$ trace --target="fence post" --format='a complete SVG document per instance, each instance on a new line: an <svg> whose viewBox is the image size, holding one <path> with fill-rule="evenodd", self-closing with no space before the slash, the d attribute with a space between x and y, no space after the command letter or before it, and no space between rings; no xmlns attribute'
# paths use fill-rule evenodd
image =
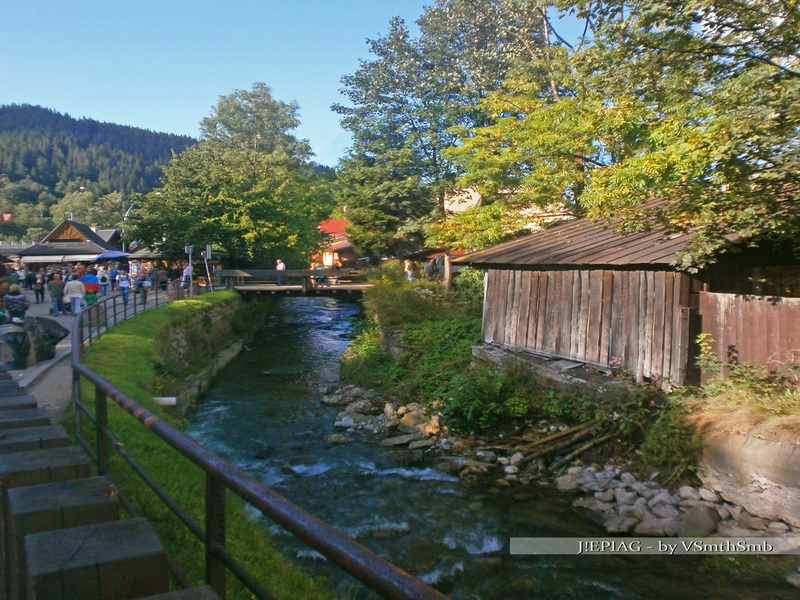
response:
<svg viewBox="0 0 800 600"><path fill-rule="evenodd" d="M108 424L107 399L105 394L99 386L95 386L95 415L97 432L96 433L97 463L99 475L104 475L108 473L109 466L108 440L102 430L107 430Z"/></svg>
<svg viewBox="0 0 800 600"><path fill-rule="evenodd" d="M206 471L205 500L205 552L206 582L217 594L221 600L225 600L225 565L221 560L214 556L214 549L224 550L226 545L225 498L225 486L210 473Z"/></svg>

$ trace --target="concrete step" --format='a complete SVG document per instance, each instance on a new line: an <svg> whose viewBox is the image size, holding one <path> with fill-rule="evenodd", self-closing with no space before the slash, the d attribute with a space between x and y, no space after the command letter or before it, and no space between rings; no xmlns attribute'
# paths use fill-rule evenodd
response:
<svg viewBox="0 0 800 600"><path fill-rule="evenodd" d="M7 545L6 550L6 580L9 584L8 598L18 599L25 588L25 553L24 540L26 535L36 533L117 520L119 519L119 505L116 487L105 477L88 478L14 488L7 491L6 502Z"/></svg>
<svg viewBox="0 0 800 600"><path fill-rule="evenodd" d="M124 600L162 593L168 590L168 576L166 555L163 546L152 528L145 519L136 519L89 525L28 535L25 540L27 563L27 591L29 600L39 600L57 598L71 598L83 600L104 599Z"/></svg>
<svg viewBox="0 0 800 600"><path fill-rule="evenodd" d="M0 454L66 446L72 443L62 425L47 425L35 427L26 427L14 429L6 429L0 430Z"/></svg>
<svg viewBox="0 0 800 600"><path fill-rule="evenodd" d="M0 454L0 488L4 492L11 488L89 477L90 463L86 456L75 446L60 447Z"/></svg>
<svg viewBox="0 0 800 600"><path fill-rule="evenodd" d="M15 382L12 383L14 384L6 387L0 387L0 397L13 396L26 395L26 389L21 387Z"/></svg>
<svg viewBox="0 0 800 600"><path fill-rule="evenodd" d="M0 397L0 411L12 410L37 409L37 401L32 395L21 395L23 396Z"/></svg>
<svg viewBox="0 0 800 600"><path fill-rule="evenodd" d="M209 586L205 585L200 587L190 588L172 592L168 592L163 594L159 594L138 599L139 600L219 600L219 597Z"/></svg>
<svg viewBox="0 0 800 600"><path fill-rule="evenodd" d="M50 421L49 413L44 409L25 409L21 410L10 410L0 411L0 430L49 425Z"/></svg>

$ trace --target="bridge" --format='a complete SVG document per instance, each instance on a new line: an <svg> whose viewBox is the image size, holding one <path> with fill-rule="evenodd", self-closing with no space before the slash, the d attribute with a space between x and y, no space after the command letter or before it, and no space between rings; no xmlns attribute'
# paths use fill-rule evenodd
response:
<svg viewBox="0 0 800 600"><path fill-rule="evenodd" d="M343 268L336 269L289 269L282 271L274 270L237 269L220 271L219 276L225 282L225 286L242 294L278 294L291 296L321 295L338 297L359 296L373 285L366 282L366 276L363 270ZM277 283L282 279L281 286Z"/></svg>

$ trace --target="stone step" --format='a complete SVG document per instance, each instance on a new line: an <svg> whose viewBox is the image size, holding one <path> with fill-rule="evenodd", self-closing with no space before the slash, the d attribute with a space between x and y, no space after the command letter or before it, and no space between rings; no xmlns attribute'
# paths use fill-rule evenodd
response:
<svg viewBox="0 0 800 600"><path fill-rule="evenodd" d="M21 395L23 396L0 397L0 411L13 410L33 409L37 408L37 401L32 395Z"/></svg>
<svg viewBox="0 0 800 600"><path fill-rule="evenodd" d="M25 409L21 410L10 410L0 411L0 430L49 425L50 421L49 413L44 409Z"/></svg>
<svg viewBox="0 0 800 600"><path fill-rule="evenodd" d="M185 589L177 591L154 595L138 599L139 600L219 600L219 596L215 593L211 587L206 585L198 587Z"/></svg>
<svg viewBox="0 0 800 600"><path fill-rule="evenodd" d="M125 600L162 593L168 590L167 560L163 546L152 528L145 519L137 518L128 520L90 525L28 535L25 540L27 563L27 591L29 600L38 600L56 598L73 598L82 600L103 599Z"/></svg>
<svg viewBox="0 0 800 600"><path fill-rule="evenodd" d="M93 477L66 481L14 488L7 491L6 502L7 545L6 550L6 580L9 584L8 597L16 599L25 588L25 571L24 537L29 534L117 520L119 519L119 503L115 486L106 477Z"/></svg>
<svg viewBox="0 0 800 600"><path fill-rule="evenodd" d="M0 430L0 454L66 446L70 445L71 441L63 427L59 425L46 425L35 427L27 427L15 429L6 429Z"/></svg>
<svg viewBox="0 0 800 600"><path fill-rule="evenodd" d="M19 387L18 382L10 376L6 378L0 378L0 389L12 387Z"/></svg>
<svg viewBox="0 0 800 600"><path fill-rule="evenodd" d="M5 387L0 387L0 397L15 396L26 395L26 389L21 387L15 382L13 382L13 385Z"/></svg>
<svg viewBox="0 0 800 600"><path fill-rule="evenodd" d="M61 447L0 454L0 488L4 492L11 488L88 477L90 465L89 461L79 448L72 446Z"/></svg>
<svg viewBox="0 0 800 600"><path fill-rule="evenodd" d="M0 454L0 517L0 553L0 580L7 581L5 570L6 561L5 550L7 546L5 529L6 493L10 489L27 486L89 477L89 461L79 448L72 446L59 447Z"/></svg>

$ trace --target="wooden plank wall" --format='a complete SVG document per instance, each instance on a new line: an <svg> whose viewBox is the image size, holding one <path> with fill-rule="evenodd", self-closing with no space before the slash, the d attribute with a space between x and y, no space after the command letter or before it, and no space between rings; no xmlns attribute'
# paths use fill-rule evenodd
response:
<svg viewBox="0 0 800 600"><path fill-rule="evenodd" d="M787 361L800 362L800 298L770 297L720 293L700 292L701 331L710 334L714 340L713 349L724 362L754 363L765 364L771 371Z"/></svg>
<svg viewBox="0 0 800 600"><path fill-rule="evenodd" d="M483 331L486 342L607 366L612 357L620 357L625 367L640 380L653 375L667 376L678 385L685 381L689 342L689 300L690 280L687 275L666 271L570 270L555 271L489 270L486 279Z"/></svg>

